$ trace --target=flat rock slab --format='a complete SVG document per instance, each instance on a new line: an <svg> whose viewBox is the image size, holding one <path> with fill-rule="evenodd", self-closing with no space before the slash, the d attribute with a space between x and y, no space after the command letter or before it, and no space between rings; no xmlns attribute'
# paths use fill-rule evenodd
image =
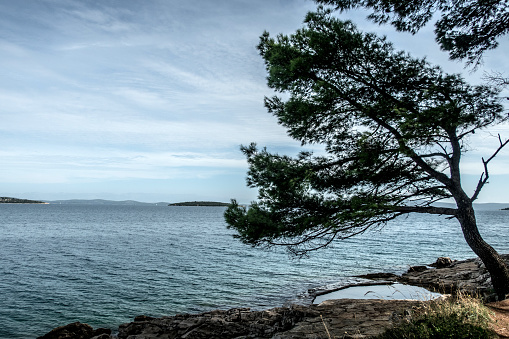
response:
<svg viewBox="0 0 509 339"><path fill-rule="evenodd" d="M118 339L185 338L219 338L223 339L234 338L273 338L277 339L292 338L328 338L328 331L331 337L342 338L366 338L379 334L395 320L411 312L413 308L421 306L424 302L407 300L351 299L327 300L319 305L303 306L294 306L287 308L276 308L264 311L249 311L249 309L237 309L209 312L196 315L180 315L155 319L144 317L138 317L134 322L120 325Z"/></svg>
<svg viewBox="0 0 509 339"><path fill-rule="evenodd" d="M296 326L289 330L275 335L273 338L326 338L330 337L341 338L368 338L382 333L384 329L392 325L393 321L398 320L412 312L412 310L423 305L422 301L408 300L354 299L338 299L334 300L327 300L318 305L314 305L310 307L316 314L302 319Z"/></svg>

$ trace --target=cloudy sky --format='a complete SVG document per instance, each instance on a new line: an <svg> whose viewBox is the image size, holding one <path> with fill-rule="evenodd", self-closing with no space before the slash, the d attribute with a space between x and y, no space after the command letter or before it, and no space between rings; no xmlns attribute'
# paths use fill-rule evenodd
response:
<svg viewBox="0 0 509 339"><path fill-rule="evenodd" d="M0 196L50 200L78 198L131 199L148 202L193 200L248 201L256 199L256 191L245 187L246 164L238 145L254 142L280 153L295 153L300 145L288 137L285 131L263 107L263 97L272 93L266 86L264 65L256 50L259 37L265 29L273 34L293 32L301 26L305 14L317 6L310 0L102 0L28 0L20 1L0 0ZM379 27L364 20L364 12L342 14L366 30L387 34L397 47L441 65L450 72L461 72L473 82L479 81L484 70L503 70L509 45L504 41L497 51L487 54L484 68L471 74L460 63L448 62L447 55L437 49L430 28L415 36L394 33L392 27ZM480 197L481 202L509 202L509 148L490 167L493 180ZM471 141L472 150L465 159L465 183L472 186L482 171L480 156L489 157L499 141L494 137L484 133ZM501 126L490 133L509 137L509 128Z"/></svg>

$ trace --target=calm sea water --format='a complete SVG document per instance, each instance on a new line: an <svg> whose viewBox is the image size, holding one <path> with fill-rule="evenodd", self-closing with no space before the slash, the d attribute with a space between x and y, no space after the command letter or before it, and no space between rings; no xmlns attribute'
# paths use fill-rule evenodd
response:
<svg viewBox="0 0 509 339"><path fill-rule="evenodd" d="M199 312L218 308L249 307L256 309L280 306L308 289L339 281L356 274L384 271L401 273L411 265L432 263L438 256L449 256L455 259L471 258L473 254L465 243L457 222L436 216L418 215L396 221L381 230L368 232L356 238L336 243L334 247L319 251L304 259L291 259L284 250L264 251L241 244L232 237L233 231L227 230L223 218L224 208L208 207L49 205L0 205L0 339L33 338L46 333L54 327L77 321L88 323L95 327L118 328L119 324L131 321L137 315L161 316L187 312ZM509 211L478 211L481 233L500 253L509 253Z"/></svg>

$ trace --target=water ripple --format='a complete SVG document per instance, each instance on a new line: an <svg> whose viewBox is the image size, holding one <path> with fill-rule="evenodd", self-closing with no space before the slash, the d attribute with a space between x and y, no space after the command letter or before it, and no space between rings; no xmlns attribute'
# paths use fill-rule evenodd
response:
<svg viewBox="0 0 509 339"><path fill-rule="evenodd" d="M138 315L160 316L186 312L198 312L219 308L247 306L257 309L279 306L311 288L336 282L353 275L382 271L402 273L412 264L432 263L438 256L450 256L458 260L474 256L464 242L458 223L434 216L416 216L394 222L381 231L369 232L362 236L337 243L334 247L317 252L307 259L294 260L281 250L267 252L246 246L232 238L232 231L226 229L222 215L224 208L140 206L14 205L0 205L0 212L4 221L0 226L0 299L0 339L32 338L47 332L55 326L76 321L87 322L93 326L114 328ZM481 233L501 252L509 252L508 212L503 211L479 213Z"/></svg>

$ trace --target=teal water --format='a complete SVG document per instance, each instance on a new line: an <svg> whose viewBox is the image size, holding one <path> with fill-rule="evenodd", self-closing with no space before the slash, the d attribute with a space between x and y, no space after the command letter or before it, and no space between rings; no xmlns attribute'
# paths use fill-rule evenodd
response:
<svg viewBox="0 0 509 339"><path fill-rule="evenodd" d="M45 334L54 327L76 321L88 323L95 327L118 328L119 324L131 321L136 315L160 316L188 312L200 312L218 308L249 307L256 309L280 306L309 289L343 280L352 275L383 271L401 273L410 265L429 264L442 255L462 260L474 256L462 237L459 226L455 221L436 216L416 215L393 222L381 230L372 231L312 254L310 258L292 259L281 249L266 251L249 247L232 238L232 230L227 230L223 218L224 207L206 207L49 205L0 205L0 339L33 338ZM478 211L481 233L500 253L509 253L509 211Z"/></svg>

